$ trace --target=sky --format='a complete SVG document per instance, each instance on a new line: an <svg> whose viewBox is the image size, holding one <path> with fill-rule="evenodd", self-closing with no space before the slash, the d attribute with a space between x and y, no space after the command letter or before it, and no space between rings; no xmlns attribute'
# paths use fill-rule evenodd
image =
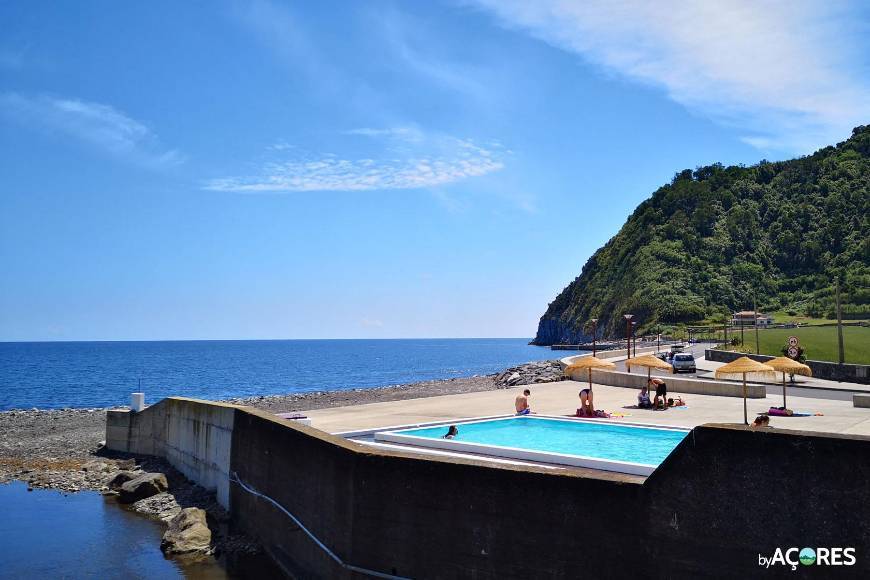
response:
<svg viewBox="0 0 870 580"><path fill-rule="evenodd" d="M27 0L0 5L0 341L466 337L532 337L548 303L579 274L588 257L616 233L637 204L683 169L712 163L745 164L796 157L848 138L852 127L870 122L870 9L862 2L597 2L482 0L430 2L314 2L245 1L123 3L106 1L52 3Z"/></svg>

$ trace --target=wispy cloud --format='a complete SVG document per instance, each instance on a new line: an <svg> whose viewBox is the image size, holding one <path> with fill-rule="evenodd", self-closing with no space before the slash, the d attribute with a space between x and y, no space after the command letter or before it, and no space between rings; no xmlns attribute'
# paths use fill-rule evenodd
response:
<svg viewBox="0 0 870 580"><path fill-rule="evenodd" d="M376 156L351 158L333 154L311 155L264 163L253 175L215 178L205 183L205 189L217 191L246 192L360 191L429 188L451 184L472 177L482 176L502 169L505 151L496 143L482 146L471 140L442 135L428 135L421 131L401 127L390 129L361 128L344 132L349 136L364 136L384 140ZM396 142L400 142L402 147L396 147Z"/></svg>
<svg viewBox="0 0 870 580"><path fill-rule="evenodd" d="M425 137L424 133L418 128L414 126L398 126L400 127L382 128L358 128L345 131L344 134L377 138L385 137L413 143L418 143L423 141Z"/></svg>
<svg viewBox="0 0 870 580"><path fill-rule="evenodd" d="M670 98L689 109L745 131L744 141L754 146L804 152L846 137L853 126L867 122L870 112L870 85L867 80L869 45L860 3L731 0L719 2L616 0L540 0L532 3L519 0L472 0L497 15L506 26L522 29L549 43L578 54L607 71L664 89Z"/></svg>
<svg viewBox="0 0 870 580"><path fill-rule="evenodd" d="M156 134L144 124L108 105L74 99L57 98L45 95L31 96L9 92L0 94L0 115L28 126L71 137L95 147L110 154L148 165L162 166L178 164L185 159L177 150L168 150L162 147Z"/></svg>

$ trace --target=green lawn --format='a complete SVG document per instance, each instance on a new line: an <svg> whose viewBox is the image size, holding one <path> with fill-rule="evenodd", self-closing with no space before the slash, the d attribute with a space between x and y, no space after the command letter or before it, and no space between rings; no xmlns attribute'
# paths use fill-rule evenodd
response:
<svg viewBox="0 0 870 580"><path fill-rule="evenodd" d="M807 359L837 362L838 358L837 326L815 326L787 329L759 329L760 354L782 356L781 348L786 344L788 337L793 335L798 337ZM870 364L870 327L843 326L845 363ZM747 327L744 332L745 346L755 352L755 330ZM730 336L740 336L738 331Z"/></svg>

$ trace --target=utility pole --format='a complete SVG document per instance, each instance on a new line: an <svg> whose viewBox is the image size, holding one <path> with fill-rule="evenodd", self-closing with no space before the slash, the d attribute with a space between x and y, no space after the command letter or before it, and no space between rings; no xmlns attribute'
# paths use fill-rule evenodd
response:
<svg viewBox="0 0 870 580"><path fill-rule="evenodd" d="M759 335L758 314L756 308L756 299L753 294L753 310L755 330L756 354L760 354L759 345Z"/></svg>
<svg viewBox="0 0 870 580"><path fill-rule="evenodd" d="M627 358L631 358L631 318L634 316L631 314L623 314L626 321L626 338L627 354ZM628 371L630 374L630 367L628 367Z"/></svg>
<svg viewBox="0 0 870 580"><path fill-rule="evenodd" d="M838 340L838 351L839 356L838 360L839 364L844 364L844 348L842 326L842 319L841 308L840 293L839 276L835 278L835 286L836 308L837 318Z"/></svg>
<svg viewBox="0 0 870 580"><path fill-rule="evenodd" d="M594 318L590 320L593 326L593 357L596 357L596 342L597 326L598 318Z"/></svg>
<svg viewBox="0 0 870 580"><path fill-rule="evenodd" d="M744 316L740 315L740 337L741 347L744 347Z"/></svg>

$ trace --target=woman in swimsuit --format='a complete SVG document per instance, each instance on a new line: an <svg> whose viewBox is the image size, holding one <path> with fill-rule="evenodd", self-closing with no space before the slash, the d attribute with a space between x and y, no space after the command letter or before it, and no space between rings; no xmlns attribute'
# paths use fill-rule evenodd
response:
<svg viewBox="0 0 870 580"><path fill-rule="evenodd" d="M579 395L581 404L581 407L578 411L578 416L585 416L592 417L595 413L593 402L593 394L591 388L587 388L580 391Z"/></svg>

